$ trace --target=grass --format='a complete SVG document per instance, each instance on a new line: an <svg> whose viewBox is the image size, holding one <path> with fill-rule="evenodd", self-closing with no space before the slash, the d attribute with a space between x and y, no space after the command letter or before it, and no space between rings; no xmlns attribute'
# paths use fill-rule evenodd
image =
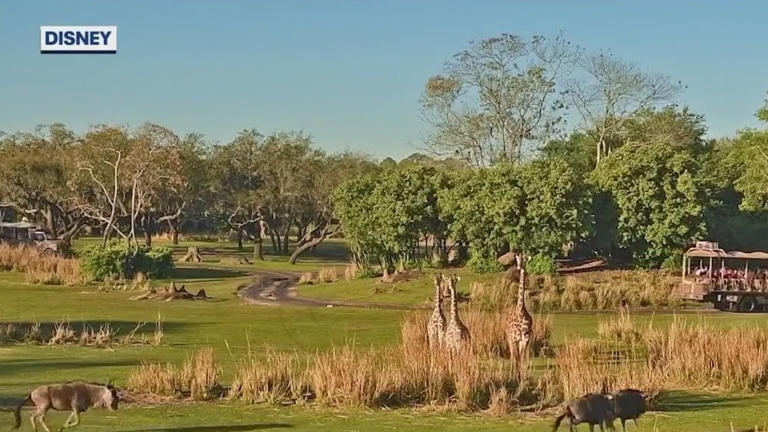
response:
<svg viewBox="0 0 768 432"><path fill-rule="evenodd" d="M350 279L339 278L336 282L307 284L300 285L297 290L302 296L316 299L389 304L413 306L427 305L431 304L434 293L434 283L430 275L437 270L427 269L423 274L406 281L394 283L381 283L378 278ZM498 274L475 275L465 268L440 270L445 273L458 273L461 278L458 288L459 293L468 294L470 285L474 282L490 281L498 277Z"/></svg>
<svg viewBox="0 0 768 432"><path fill-rule="evenodd" d="M145 361L183 365L188 356L202 348L212 347L221 366L221 382L231 383L247 358L259 364L272 355L296 355L298 362L318 352L328 354L352 341L359 350L396 345L400 340L400 325L404 311L343 308L260 307L245 305L232 294L238 285L249 283L252 270L273 270L318 271L324 267L344 267L343 255L309 257L297 266L290 266L284 256L268 256L266 261L248 265L219 263L216 255L238 255L233 243L196 242L208 262L179 266L171 277L177 284L184 283L191 292L203 288L216 300L204 302L134 302L127 299L136 293L129 291L96 292L95 287L39 285L28 282L24 273L0 272L0 322L40 323L44 326L67 320L75 330L87 324L97 328L106 321L123 333L130 332L140 322L147 322L146 331L152 332L159 312L163 319L164 342L158 346L129 345L110 348L9 344L0 347L0 405L5 406L37 385L76 379L101 382L113 378L119 386L125 386L129 374ZM88 411L78 431L189 432L277 430L306 431L469 431L550 431L552 416L520 419L518 414L499 416L483 413L472 414L408 408L390 410L312 406L277 407L272 405L250 405L238 400L149 406L124 406L116 414L98 410ZM711 394L699 391L695 393L673 392L664 399L659 411L641 419L641 429L650 431L751 430L756 426L765 427L768 408L768 393L742 394ZM434 294L427 277L390 286L382 284L382 292L372 280L356 280L300 287L303 292L337 291L346 285L350 292L341 294L343 298L409 304L423 303ZM597 338L598 323L614 316L610 313L553 313L552 341L556 345L578 337ZM765 314L701 313L701 319L714 329L749 328L765 323ZM639 329L671 326L676 316L667 312L634 314L633 319ZM67 413L50 414L49 426L58 426L65 420ZM253 398L269 398L271 388L253 388ZM464 272L461 285L466 293L472 277ZM0 423L11 423L12 414L0 411ZM184 252L191 243L179 244L179 252ZM171 279L151 283L168 284Z"/></svg>

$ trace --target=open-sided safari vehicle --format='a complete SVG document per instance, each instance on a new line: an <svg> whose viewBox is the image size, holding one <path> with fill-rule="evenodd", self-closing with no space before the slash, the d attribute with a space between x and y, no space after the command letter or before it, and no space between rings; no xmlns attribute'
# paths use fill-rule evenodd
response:
<svg viewBox="0 0 768 432"><path fill-rule="evenodd" d="M699 241L683 255L682 280L677 293L683 299L714 303L716 309L743 312L755 312L768 310L768 252L741 252L737 251L727 252L721 249L717 242Z"/></svg>
<svg viewBox="0 0 768 432"><path fill-rule="evenodd" d="M48 238L47 234L38 226L27 222L19 222L15 223L9 222L0 222L0 242L4 242L14 244L24 244L33 245L43 252L54 254L59 252L59 242Z"/></svg>

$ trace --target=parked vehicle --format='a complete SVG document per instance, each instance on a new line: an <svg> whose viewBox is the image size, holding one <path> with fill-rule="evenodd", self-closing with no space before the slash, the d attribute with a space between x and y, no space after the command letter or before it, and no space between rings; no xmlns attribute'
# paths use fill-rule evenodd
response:
<svg viewBox="0 0 768 432"><path fill-rule="evenodd" d="M15 244L23 244L34 245L43 252L55 254L59 252L59 241L55 240L49 239L47 235L39 226L26 222L19 222L15 223L7 222L0 222L0 242Z"/></svg>
<svg viewBox="0 0 768 432"><path fill-rule="evenodd" d="M677 293L683 299L714 303L715 309L742 312L756 312L768 310L768 252L743 252L737 251L727 252L721 249L717 242L699 241L683 255L682 280Z"/></svg>

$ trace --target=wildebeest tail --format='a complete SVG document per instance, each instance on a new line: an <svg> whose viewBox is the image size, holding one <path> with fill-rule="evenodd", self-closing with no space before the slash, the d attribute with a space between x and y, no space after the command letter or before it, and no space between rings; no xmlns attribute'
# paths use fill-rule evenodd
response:
<svg viewBox="0 0 768 432"><path fill-rule="evenodd" d="M556 420L554 424L553 431L557 431L563 419L567 417L571 417L573 415L572 414L569 407L566 407L564 413L556 418Z"/></svg>
<svg viewBox="0 0 768 432"><path fill-rule="evenodd" d="M18 429L21 425L21 410L24 405L31 401L31 395L28 394L26 398L21 402L17 405L14 411L14 416L15 420L14 429Z"/></svg>

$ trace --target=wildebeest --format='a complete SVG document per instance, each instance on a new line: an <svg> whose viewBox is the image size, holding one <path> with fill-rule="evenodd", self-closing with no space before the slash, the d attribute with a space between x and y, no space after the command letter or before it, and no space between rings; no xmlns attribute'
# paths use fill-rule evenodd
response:
<svg viewBox="0 0 768 432"><path fill-rule="evenodd" d="M612 399L615 418L619 418L621 422L623 431L627 430L625 427L626 420L632 419L637 426L637 419L645 412L646 406L645 396L641 391L633 389L623 389L614 394Z"/></svg>
<svg viewBox="0 0 768 432"><path fill-rule="evenodd" d="M613 403L606 396L598 394L587 394L568 403L563 414L557 417L554 426L553 431L557 431L563 419L568 417L570 424L570 431L575 431L575 425L583 423L588 423L590 432L594 431L594 425L599 425L601 431L604 431L604 426L612 431L614 430L613 421L614 420Z"/></svg>
<svg viewBox="0 0 768 432"><path fill-rule="evenodd" d="M16 408L14 412L15 420L14 428L18 429L21 424L21 408L31 402L36 409L35 413L30 417L34 430L37 431L37 421L41 424L46 432L50 431L44 421L45 414L50 408L59 411L72 410L71 414L60 430L77 426L80 422L80 413L84 412L91 407L107 408L111 411L117 410L119 400L116 388L110 384L104 385L76 381L57 385L49 385L41 386L32 391Z"/></svg>

